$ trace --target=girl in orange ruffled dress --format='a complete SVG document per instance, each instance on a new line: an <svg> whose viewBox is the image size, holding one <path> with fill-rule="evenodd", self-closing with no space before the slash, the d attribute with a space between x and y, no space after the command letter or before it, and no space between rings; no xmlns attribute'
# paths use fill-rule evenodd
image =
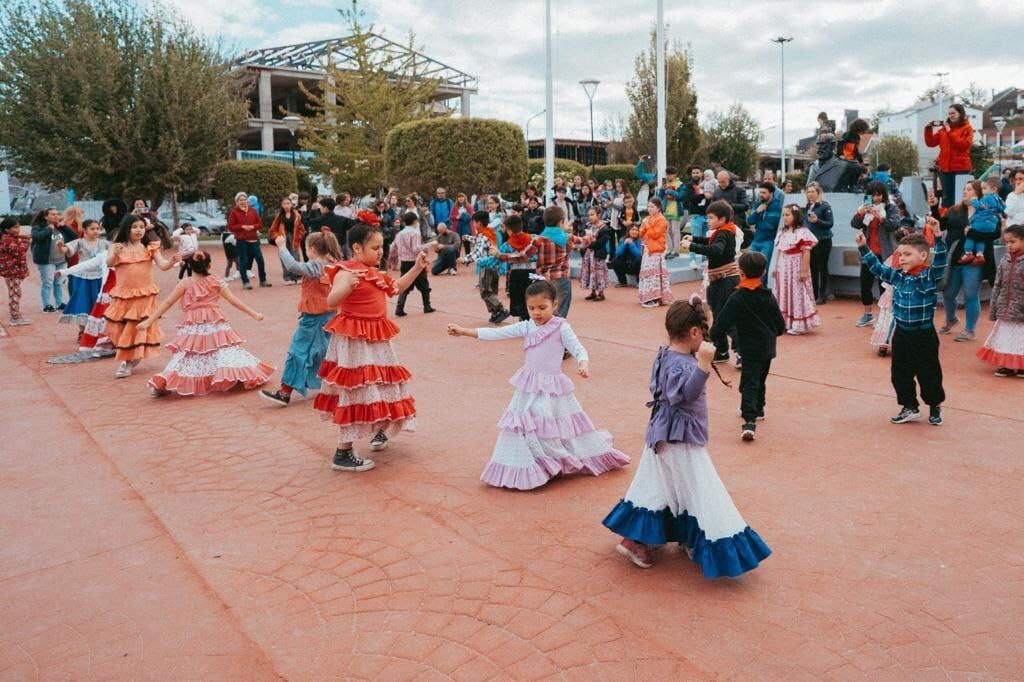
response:
<svg viewBox="0 0 1024 682"><path fill-rule="evenodd" d="M173 267L175 261L166 259L161 255L159 237L148 231L144 216L129 215L121 222L106 263L116 271L116 284L110 292L111 302L104 314L107 324L107 334L114 346L119 366L115 374L116 379L128 377L141 360L158 355L162 336L158 327L154 325L141 329L139 325L151 315L156 305L156 299L159 289L153 277L153 264L165 271Z"/></svg>
<svg viewBox="0 0 1024 682"><path fill-rule="evenodd" d="M328 307L338 307L338 314L324 327L329 335L328 348L319 372L323 384L313 404L324 420L332 421L339 427L338 446L331 466L336 470L357 472L373 469L374 461L357 457L353 447L353 442L370 436L370 450L383 450L391 438L401 430L412 431L415 426L415 403L407 387L411 374L399 362L391 341L400 329L387 318L386 297L398 295L411 285L427 265L426 255L420 252L412 269L396 281L377 269L383 254L383 239L374 214L361 210L357 215L358 222L348 230L347 239L353 259L325 267L325 272L333 285L327 299Z"/></svg>
<svg viewBox="0 0 1024 682"><path fill-rule="evenodd" d="M229 391L239 385L248 390L263 385L275 371L274 367L261 361L241 347L244 339L232 329L219 309L217 301L221 298L258 321L265 318L241 301L228 289L225 281L209 276L211 257L206 251L198 251L188 258L192 274L177 285L169 297L162 302L148 319L138 325L142 332L152 326L179 300L184 314L175 339L167 346L174 354L165 369L148 381L152 394L157 397L173 393L184 396L206 395L211 392Z"/></svg>

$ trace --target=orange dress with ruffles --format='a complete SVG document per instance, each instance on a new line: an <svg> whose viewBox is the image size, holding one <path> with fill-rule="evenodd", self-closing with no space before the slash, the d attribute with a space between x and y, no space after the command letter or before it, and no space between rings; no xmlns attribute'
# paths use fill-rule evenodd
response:
<svg viewBox="0 0 1024 682"><path fill-rule="evenodd" d="M138 324L149 317L156 307L159 290L153 275L153 255L159 248L158 242L144 248L126 248L117 255L113 265L116 275L116 285L110 292L111 302L104 314L107 324L107 334L115 348L117 361L136 361L159 355L162 335L158 325L154 324L144 331L138 330Z"/></svg>
<svg viewBox="0 0 1024 682"><path fill-rule="evenodd" d="M374 436L382 431L390 437L401 431L413 431L415 427L415 402L408 389L411 373L400 364L391 341L399 332L399 328L387 318L386 297L398 295L397 286L392 278L376 269L354 261L347 261L325 267L325 272L332 284L338 273L342 270L360 275L359 283L341 303L338 314L323 327L330 335L327 352L318 372L323 384L313 404L325 421L331 421L339 426L339 445Z"/></svg>
<svg viewBox="0 0 1024 682"><path fill-rule="evenodd" d="M225 282L210 276L203 277L193 276L188 279L181 303L183 318L177 329L177 336L167 347L174 353L166 368L149 381L149 385L156 393L175 393L183 396L204 395L211 392L229 391L237 386L252 389L264 384L275 371L273 366L261 361L242 347L244 339L232 329L219 309L218 302Z"/></svg>

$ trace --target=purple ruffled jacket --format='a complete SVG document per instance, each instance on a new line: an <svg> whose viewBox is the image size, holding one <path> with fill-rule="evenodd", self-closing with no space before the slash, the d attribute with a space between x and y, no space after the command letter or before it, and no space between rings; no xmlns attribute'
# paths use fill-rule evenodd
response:
<svg viewBox="0 0 1024 682"><path fill-rule="evenodd" d="M705 385L709 374L699 368L694 355L680 353L663 346L658 352L652 371L650 387L653 400L646 405L652 409L646 436L646 445L655 450L660 442L682 442L706 446L708 427Z"/></svg>

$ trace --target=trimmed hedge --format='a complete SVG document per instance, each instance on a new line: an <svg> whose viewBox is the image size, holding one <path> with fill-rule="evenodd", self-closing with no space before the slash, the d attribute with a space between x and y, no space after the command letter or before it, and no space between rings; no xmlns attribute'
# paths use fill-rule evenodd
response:
<svg viewBox="0 0 1024 682"><path fill-rule="evenodd" d="M264 208L264 221L267 225L280 201L284 196L298 191L297 173L290 164L278 161L245 160L220 162L214 169L213 184L215 196L225 211L230 210L235 194L240 191L257 196Z"/></svg>
<svg viewBox="0 0 1024 682"><path fill-rule="evenodd" d="M295 168L298 192L307 191L314 199L318 193L318 188L317 183L313 181L308 171L301 168Z"/></svg>
<svg viewBox="0 0 1024 682"><path fill-rule="evenodd" d="M385 145L385 174L389 185L401 188L403 192L415 191L430 197L438 185L469 193L482 190L493 193L517 193L527 182L527 157L526 144L521 127L507 122L487 119L438 118L408 122L397 126L389 132Z"/></svg>
<svg viewBox="0 0 1024 682"><path fill-rule="evenodd" d="M556 176L560 175L565 177L569 183L575 175L579 175L585 179L589 173L589 168L573 160L556 158L554 161L554 170ZM544 159L530 159L528 165L528 173L531 178L540 175L543 179L544 171Z"/></svg>

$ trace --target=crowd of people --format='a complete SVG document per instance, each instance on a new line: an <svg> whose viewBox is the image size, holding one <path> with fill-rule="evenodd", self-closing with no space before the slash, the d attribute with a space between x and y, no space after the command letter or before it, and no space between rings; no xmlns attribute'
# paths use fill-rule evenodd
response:
<svg viewBox="0 0 1024 682"><path fill-rule="evenodd" d="M522 339L526 364L510 379L516 391L500 420L498 438L481 478L491 486L523 490L540 487L555 476L579 473L598 475L630 463L608 432L595 427L575 396L562 362L574 357L579 378L590 376L589 355L568 321L573 295L572 253L579 252L579 287L588 303L606 301L612 272L618 289L636 285L639 306L664 307L668 344L659 350L651 371L652 409L645 446L632 483L603 523L622 538L617 550L641 568L652 565L655 546L678 541L708 577L737 576L757 566L772 551L739 514L707 455L706 380L730 359L740 368L740 438L752 442L766 409L766 386L780 335L802 336L822 326L818 307L832 299L828 262L837 221L821 184L809 183L804 204L789 203L770 175L760 180L751 203L730 173L691 167L682 179L671 166L658 186L642 158L635 169L642 189L634 195L628 181L559 180L543 194L531 185L512 204L498 195L437 192L429 201L395 191L363 207L348 194L314 197L301 193L281 198L265 233L281 261L284 283L298 287L298 318L277 388L260 390L260 397L281 408L314 392L313 408L338 431L331 467L357 473L375 467L355 446L366 440L371 451L384 450L398 433L415 429L416 411L408 370L400 363L393 341L400 328L388 318L387 297L397 297L394 316L404 318L410 290L418 290L424 314L433 313L430 279L470 267L491 327L446 326L449 335L490 341ZM43 210L25 237L16 218L3 219L0 274L7 280L11 325L28 325L20 310L20 287L31 259L40 273L42 310L78 327L78 347L90 357L116 356L116 378L129 378L143 360L160 355L162 317L176 305L182 309L166 366L147 381L153 396L196 396L218 391L263 388L277 369L250 353L219 308L221 300L259 321L265 317L231 291L232 267L245 290L271 286L263 254L264 218L258 197L238 192L223 235L224 277L193 227L185 224L166 237L176 248L170 258L145 202L104 212L104 221L84 220L80 210ZM897 425L922 418L920 400L928 407L928 423L941 425L944 396L938 339L959 325L957 296L965 298L965 323L956 341L975 339L981 280L993 283L990 311L997 323L978 355L1002 377L1024 376L1024 169L1005 177L968 182L959 201L949 191L931 192L923 226L892 195L892 185L876 175L850 222L860 254L861 327L872 326L870 342L892 361L892 382L901 411L890 420ZM704 274L703 294L674 302L668 262L685 256ZM154 273L178 266L178 282L162 302ZM944 122L931 134L940 146L957 143ZM946 322L936 330L933 320L941 296ZM1002 238L1007 252L996 262L994 246Z"/></svg>

